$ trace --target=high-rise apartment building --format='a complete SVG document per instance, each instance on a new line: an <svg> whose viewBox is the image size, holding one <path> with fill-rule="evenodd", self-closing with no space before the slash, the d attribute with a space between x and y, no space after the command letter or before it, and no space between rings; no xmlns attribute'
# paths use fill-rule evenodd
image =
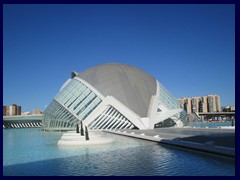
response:
<svg viewBox="0 0 240 180"><path fill-rule="evenodd" d="M187 113L210 112L219 112L221 111L220 96L216 95L207 95L209 96L195 97L187 98L183 98L179 99L179 101L180 105L187 111Z"/></svg>
<svg viewBox="0 0 240 180"><path fill-rule="evenodd" d="M207 100L207 96L203 96L201 101L200 110L199 112L208 112L208 107Z"/></svg>
<svg viewBox="0 0 240 180"><path fill-rule="evenodd" d="M12 106L3 106L3 114L4 116L8 116L21 115L21 106L17 106L16 104L12 104Z"/></svg>
<svg viewBox="0 0 240 180"><path fill-rule="evenodd" d="M215 96L216 110L218 112L222 111L221 110L220 100L220 96L216 95Z"/></svg>
<svg viewBox="0 0 240 180"><path fill-rule="evenodd" d="M189 112L191 111L192 107L191 98L187 98L185 102L186 111Z"/></svg>
<svg viewBox="0 0 240 180"><path fill-rule="evenodd" d="M187 112L191 112L192 110L192 105L191 98L180 98L182 99L178 99L179 103L183 109L184 108Z"/></svg>
<svg viewBox="0 0 240 180"><path fill-rule="evenodd" d="M9 106L3 106L3 116L8 116L9 114Z"/></svg>
<svg viewBox="0 0 240 180"><path fill-rule="evenodd" d="M212 95L208 95L208 112L216 112L216 108L215 97Z"/></svg>
<svg viewBox="0 0 240 180"><path fill-rule="evenodd" d="M220 100L220 96L216 95L208 95L208 112L220 112L221 110Z"/></svg>
<svg viewBox="0 0 240 180"><path fill-rule="evenodd" d="M16 115L21 115L21 106L17 106L16 111Z"/></svg>
<svg viewBox="0 0 240 180"><path fill-rule="evenodd" d="M199 112L200 106L199 107L201 100L201 98L199 97L192 97L191 100L191 106L192 104L191 112Z"/></svg>

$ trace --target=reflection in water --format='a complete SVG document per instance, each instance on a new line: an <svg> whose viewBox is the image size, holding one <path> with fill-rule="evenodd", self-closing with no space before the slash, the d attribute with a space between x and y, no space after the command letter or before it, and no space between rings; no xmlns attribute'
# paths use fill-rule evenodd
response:
<svg viewBox="0 0 240 180"><path fill-rule="evenodd" d="M189 150L162 145L157 143L105 133L101 133L105 136L110 136L114 139L114 143L107 145L84 147L58 147L56 144L62 133L50 132L42 132L38 129L15 129L13 130L4 130L3 175L60 175L73 176L90 175L98 176L103 175L107 176L112 175L146 176L150 175L171 176L191 176L208 175L212 176L235 175L235 170L234 161L230 159L203 153L199 153Z"/></svg>

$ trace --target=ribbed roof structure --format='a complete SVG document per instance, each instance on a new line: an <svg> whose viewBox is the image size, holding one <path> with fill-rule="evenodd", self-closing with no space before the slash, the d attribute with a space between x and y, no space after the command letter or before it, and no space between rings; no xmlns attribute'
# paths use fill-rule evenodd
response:
<svg viewBox="0 0 240 180"><path fill-rule="evenodd" d="M114 97L141 117L147 117L151 96L156 94L157 85L156 84L156 79L151 76L145 72L135 67L124 64L118 64L112 63L114 64L106 64L95 66L91 68L86 70L79 74L77 76L86 81L99 91L99 92L105 96L112 96Z"/></svg>

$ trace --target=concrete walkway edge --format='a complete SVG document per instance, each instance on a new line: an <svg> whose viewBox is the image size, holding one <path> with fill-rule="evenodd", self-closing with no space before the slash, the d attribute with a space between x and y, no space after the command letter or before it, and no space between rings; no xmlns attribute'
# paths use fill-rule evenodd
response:
<svg viewBox="0 0 240 180"><path fill-rule="evenodd" d="M129 133L125 131L123 132L119 131L107 130L103 130L103 132L106 132L121 135L130 137L137 138L145 140L157 142L159 143L171 145L185 148L199 151L211 153L228 157L235 158L235 148L225 147L199 143L196 142L184 141L179 138L171 139L165 139L158 136L148 136L143 133L141 134Z"/></svg>

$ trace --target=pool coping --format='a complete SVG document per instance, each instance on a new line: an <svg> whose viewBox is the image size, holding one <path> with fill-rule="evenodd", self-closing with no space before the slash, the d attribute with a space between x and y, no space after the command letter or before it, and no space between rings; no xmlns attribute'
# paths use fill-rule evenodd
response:
<svg viewBox="0 0 240 180"><path fill-rule="evenodd" d="M235 148L220 146L215 146L214 144L208 143L203 143L188 141L181 140L181 138L176 135L174 139L170 138L171 139L166 138L162 138L158 135L152 136L146 135L143 133L139 134L131 132L116 130L103 130L103 132L106 132L124 136L146 140L169 145L181 147L189 149L194 150L205 152L228 157L233 158L235 158Z"/></svg>

